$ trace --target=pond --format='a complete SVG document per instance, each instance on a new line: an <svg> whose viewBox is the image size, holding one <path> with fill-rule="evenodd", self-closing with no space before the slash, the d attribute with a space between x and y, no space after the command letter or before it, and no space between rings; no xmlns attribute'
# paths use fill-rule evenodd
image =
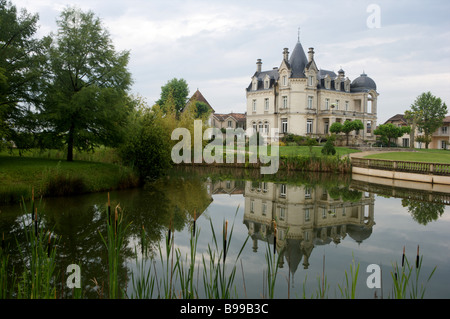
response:
<svg viewBox="0 0 450 319"><path fill-rule="evenodd" d="M450 213L448 194L427 192L365 183L352 180L350 176L310 173L295 173L261 177L257 171L188 167L173 170L169 175L138 189L110 192L111 208L120 207L128 224L119 281L130 297L133 293L133 282L142 258L141 235L143 228L147 234L148 252L154 261L146 264L160 282L154 285L154 298L162 289L163 271L160 256L165 256L165 242L169 229L173 229L174 255L188 267L190 259L190 239L194 222L198 237L193 284L200 298L208 297L204 288L204 265L208 265L213 257L222 258L223 223L228 223L227 232L226 277L235 269L230 292L232 298L268 298L272 291L275 298L345 298L346 276L351 283L351 273L357 269L356 298L393 298L393 269L396 264L401 267L403 250L413 269L410 281L415 283L415 265L418 248L422 260L418 283L424 285L426 298L450 298ZM58 235L57 258L59 287L57 292L58 298L70 298L72 292L65 287L66 267L71 264L80 264L83 295L87 298L107 297L108 273L107 252L99 234L105 230L107 192L72 197L43 199L39 205L41 229L51 229L53 236ZM0 232L4 235L9 251L11 264L18 274L23 266L16 243L24 240L22 220L30 221L31 217L18 205L0 206ZM274 288L270 290L267 281L269 264L278 266ZM175 295L180 296L179 279L175 270L172 275ZM216 256L208 253L208 246L213 247L213 234L219 243Z"/></svg>

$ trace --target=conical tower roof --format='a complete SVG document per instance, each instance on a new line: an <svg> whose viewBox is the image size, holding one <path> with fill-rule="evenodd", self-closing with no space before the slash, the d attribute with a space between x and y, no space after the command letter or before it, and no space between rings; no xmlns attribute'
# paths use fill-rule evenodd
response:
<svg viewBox="0 0 450 319"><path fill-rule="evenodd" d="M301 41L298 41L290 57L289 62L292 72L292 77L295 78L305 78L304 70L308 62L305 52L300 42Z"/></svg>

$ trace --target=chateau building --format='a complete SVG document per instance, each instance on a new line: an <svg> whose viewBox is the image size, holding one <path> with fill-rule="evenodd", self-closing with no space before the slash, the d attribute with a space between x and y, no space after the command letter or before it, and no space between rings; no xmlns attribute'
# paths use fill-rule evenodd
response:
<svg viewBox="0 0 450 319"><path fill-rule="evenodd" d="M328 135L330 126L335 122L340 122L360 120L364 123L364 130L357 132L353 132L353 142L359 144L376 141L373 132L377 123L377 101L378 95L376 83L364 73L352 82L345 75L344 70L340 69L337 74L333 71L319 69L314 59L314 49L309 47L308 58L299 40L290 56L288 48L284 49L280 66L266 71L262 71L262 61L258 58L256 70L246 91L247 103L247 127L263 134L270 134L270 129L277 128L281 137L289 133L298 135L316 137L324 137Z"/></svg>

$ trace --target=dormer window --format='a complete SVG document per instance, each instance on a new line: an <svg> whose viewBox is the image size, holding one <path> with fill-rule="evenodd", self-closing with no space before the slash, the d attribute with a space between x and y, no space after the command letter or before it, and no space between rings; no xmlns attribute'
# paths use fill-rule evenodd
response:
<svg viewBox="0 0 450 319"><path fill-rule="evenodd" d="M258 80L255 78L253 81L253 82L252 86L254 91L256 91L258 86Z"/></svg>
<svg viewBox="0 0 450 319"><path fill-rule="evenodd" d="M283 86L287 86L288 85L287 82L287 77L285 74L282 78L282 82Z"/></svg>
<svg viewBox="0 0 450 319"><path fill-rule="evenodd" d="M325 89L330 89L330 83L331 81L329 75L326 75L324 82L325 82Z"/></svg>
<svg viewBox="0 0 450 319"><path fill-rule="evenodd" d="M314 84L314 77L313 75L309 75L308 78L308 84L309 86L313 86Z"/></svg>
<svg viewBox="0 0 450 319"><path fill-rule="evenodd" d="M265 80L264 84L264 88L267 89L269 88L269 80Z"/></svg>

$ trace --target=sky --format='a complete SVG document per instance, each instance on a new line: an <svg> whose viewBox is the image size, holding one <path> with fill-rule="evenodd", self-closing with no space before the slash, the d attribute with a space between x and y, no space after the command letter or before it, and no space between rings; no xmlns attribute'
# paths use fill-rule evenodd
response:
<svg viewBox="0 0 450 319"><path fill-rule="evenodd" d="M378 125L396 114L404 113L421 93L429 91L449 105L450 97L450 0L400 0L396 1L326 0L317 1L301 0L229 0L225 1L211 0L138 0L124 1L11 0L15 6L40 15L38 37L57 31L56 20L63 9L69 6L76 6L84 11L91 10L99 17L110 34L117 51L130 50L130 61L128 66L134 81L132 92L145 98L150 106L160 97L161 87L174 78L187 80L191 96L198 88L217 113L246 112L246 90L256 69L256 59L262 59L264 71L281 66L283 47L292 51L299 37L305 52L312 46L315 52L314 58L319 69L337 71L342 68L351 81L364 72L376 82L378 94Z"/></svg>

